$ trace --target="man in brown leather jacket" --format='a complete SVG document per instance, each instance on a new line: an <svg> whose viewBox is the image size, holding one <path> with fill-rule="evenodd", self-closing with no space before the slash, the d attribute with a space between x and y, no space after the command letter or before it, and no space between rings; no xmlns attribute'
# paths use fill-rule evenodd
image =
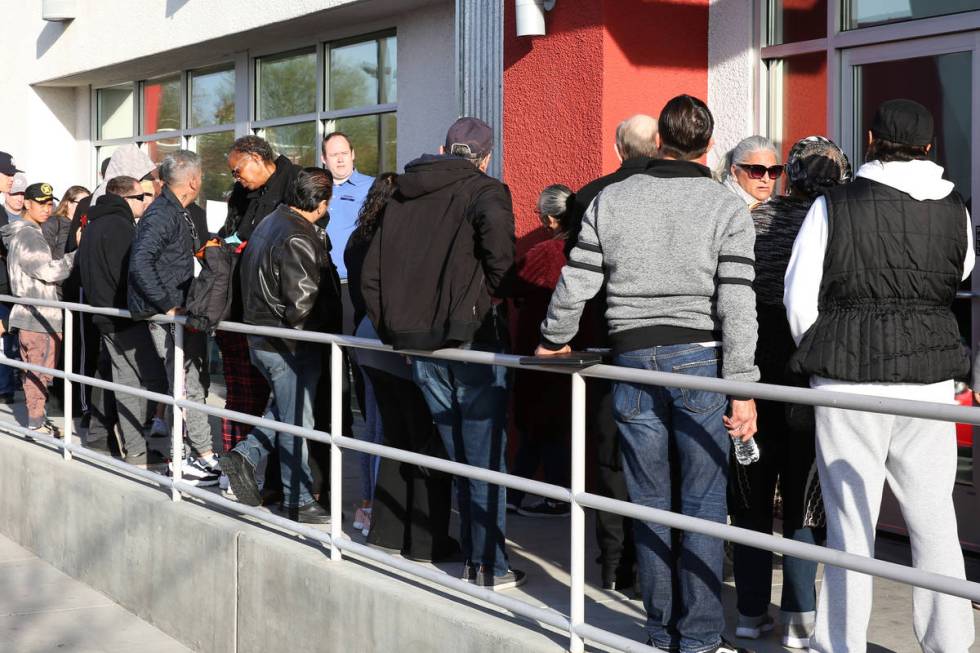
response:
<svg viewBox="0 0 980 653"><path fill-rule="evenodd" d="M332 180L327 172L316 168L306 168L300 172L285 194L285 202L259 224L252 234L240 264L245 323L256 325L304 330L327 331L340 316L339 279L330 259L328 237L315 224L326 212L332 189ZM306 443L303 438L254 427L247 437L222 458L222 467L238 500L249 505L260 505L261 498L255 479L255 468L264 454L278 450L284 497L281 509L291 519L306 523L327 523L330 517L315 499ZM321 370L321 357L316 344L249 335L248 342L252 364L261 372L271 387L273 399L265 417L313 429L313 405Z"/></svg>

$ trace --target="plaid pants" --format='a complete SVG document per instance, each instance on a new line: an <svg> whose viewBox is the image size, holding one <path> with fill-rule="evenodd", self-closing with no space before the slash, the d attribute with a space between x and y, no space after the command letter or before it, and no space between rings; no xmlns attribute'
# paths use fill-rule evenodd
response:
<svg viewBox="0 0 980 653"><path fill-rule="evenodd" d="M269 386L259 371L251 364L246 336L242 334L218 331L216 335L216 341L221 352L226 389L225 409L262 417L267 406L270 394ZM222 439L224 451L229 451L239 442L245 439L252 428L250 425L222 418Z"/></svg>

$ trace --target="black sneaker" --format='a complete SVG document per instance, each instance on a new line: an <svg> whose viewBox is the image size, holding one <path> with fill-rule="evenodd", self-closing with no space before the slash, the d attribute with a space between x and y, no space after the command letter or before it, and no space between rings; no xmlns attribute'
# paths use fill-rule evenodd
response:
<svg viewBox="0 0 980 653"><path fill-rule="evenodd" d="M230 486L238 501L248 506L259 506L262 502L261 494L255 479L255 471L250 462L239 451L233 450L221 457L220 465L223 472L228 478Z"/></svg>
<svg viewBox="0 0 980 653"><path fill-rule="evenodd" d="M522 507L517 510L518 514L528 517L543 517L547 518L562 517L566 517L570 515L570 507L568 503L549 500L548 499L534 505L526 507Z"/></svg>
<svg viewBox="0 0 980 653"><path fill-rule="evenodd" d="M170 460L155 449L150 449L139 454L132 455L128 455L123 459L127 463L145 469L151 469L160 468L166 465Z"/></svg>
<svg viewBox="0 0 980 653"><path fill-rule="evenodd" d="M0 404L11 404L15 403L15 398L13 393L4 393L0 395Z"/></svg>
<svg viewBox="0 0 980 653"><path fill-rule="evenodd" d="M467 561L464 564L460 578L463 580L470 583L477 583L478 571L477 566L472 563Z"/></svg>
<svg viewBox="0 0 980 653"><path fill-rule="evenodd" d="M299 507L292 507L280 506L278 510L290 520L308 524L329 524L331 521L330 514L315 500Z"/></svg>
<svg viewBox="0 0 980 653"><path fill-rule="evenodd" d="M211 462L203 458L199 457L190 456L184 460L182 468L182 480L187 483L198 487L209 487L218 485L220 476L220 468Z"/></svg>
<svg viewBox="0 0 980 653"><path fill-rule="evenodd" d="M476 584L491 590L497 591L515 588L525 584L526 580L526 573L520 570L510 569L502 576L495 576L481 568L477 575Z"/></svg>

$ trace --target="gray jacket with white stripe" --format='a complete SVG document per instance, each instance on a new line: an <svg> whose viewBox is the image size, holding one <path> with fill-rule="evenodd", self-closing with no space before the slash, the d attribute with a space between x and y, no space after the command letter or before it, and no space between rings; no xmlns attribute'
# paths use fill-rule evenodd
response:
<svg viewBox="0 0 980 653"><path fill-rule="evenodd" d="M627 352L656 346L720 341L723 346L722 377L730 380L757 381L760 374L754 360L757 336L756 304L753 289L755 232L746 204L711 178L709 169L694 162L659 159L644 173L605 188L592 203L584 216L581 233L552 297L547 316L541 325L542 345L557 350L575 335L584 304L606 285L607 299L606 319L614 352Z"/></svg>

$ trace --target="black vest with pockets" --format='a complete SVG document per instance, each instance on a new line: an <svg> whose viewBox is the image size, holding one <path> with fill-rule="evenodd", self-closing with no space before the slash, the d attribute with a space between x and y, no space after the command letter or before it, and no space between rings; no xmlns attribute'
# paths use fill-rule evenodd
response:
<svg viewBox="0 0 980 653"><path fill-rule="evenodd" d="M868 383L934 383L967 374L969 363L951 307L960 283L967 246L964 203L956 192L941 200L918 201L900 190L860 177L852 183L832 189L825 195L828 209L828 241L819 296L819 318L806 333L789 366L794 372L851 382Z"/></svg>

